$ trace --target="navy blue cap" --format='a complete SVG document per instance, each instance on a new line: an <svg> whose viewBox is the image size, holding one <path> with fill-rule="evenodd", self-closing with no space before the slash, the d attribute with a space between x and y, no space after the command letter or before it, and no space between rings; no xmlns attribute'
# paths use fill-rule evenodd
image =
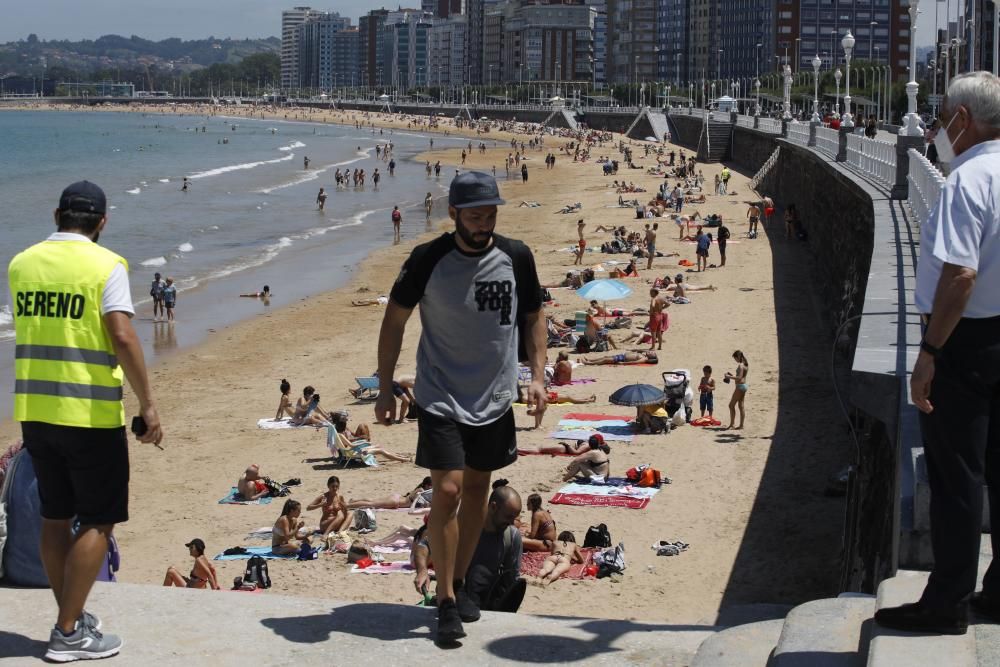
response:
<svg viewBox="0 0 1000 667"><path fill-rule="evenodd" d="M60 196L59 205L59 211L74 211L92 213L105 214L107 209L106 198L103 190L91 182L84 180L72 184L65 188Z"/></svg>
<svg viewBox="0 0 1000 667"><path fill-rule="evenodd" d="M470 171L459 174L453 179L450 185L448 202L450 206L458 209L485 206L502 205L506 203L500 196L496 180L490 175L482 172Z"/></svg>

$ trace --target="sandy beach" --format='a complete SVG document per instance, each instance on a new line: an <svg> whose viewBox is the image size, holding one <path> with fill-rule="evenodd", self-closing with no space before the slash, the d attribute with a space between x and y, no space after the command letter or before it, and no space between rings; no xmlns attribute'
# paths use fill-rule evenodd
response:
<svg viewBox="0 0 1000 667"><path fill-rule="evenodd" d="M557 283L573 265L573 254L561 250L576 243L576 220L585 219L589 249L583 267L596 267L606 260L628 261L628 255L603 255L598 248L612 235L594 231L598 225L622 225L639 232L646 222L660 222L657 250L680 255L656 259L650 272L642 259L638 278L625 279L634 292L614 308L648 307L652 279L681 272L694 285L714 285L718 290L691 293L691 304L672 306L659 366L579 366L573 377L596 379L594 383L558 389L574 397L597 396L594 405L551 405L540 430L525 430L534 420L516 407L519 446L546 445L561 415L571 412L634 413L608 403L611 392L634 381L660 385L663 370L689 368L696 382L703 365L712 365L717 383L715 414L726 425L732 384L722 384L723 373L734 369L731 353L740 348L750 361L746 424L742 432L684 425L668 435L637 435L632 443L611 443L614 475L647 462L671 479L644 510L549 505L569 458L525 455L499 474L523 495L540 492L559 529L573 531L581 543L588 526L606 522L614 541L625 543L628 568L621 584L609 580L559 581L547 589L529 587L522 612L622 618L679 623L712 622L721 605L755 602L794 603L836 591L844 501L822 495L825 481L845 458L837 410L827 378L828 343L809 298L809 256L785 239L779 211L757 239L744 238L749 175L734 170L728 196L710 194L720 164L699 165L706 177L707 204L687 205L684 213L721 214L733 233L726 267L688 273L677 260L695 260L695 244L680 241L671 219L636 220L632 208L619 208L611 180L625 178L648 191L622 196L647 201L663 179L635 169L606 177L594 162L578 163L558 150L569 140L547 136L542 151L528 151L529 181L503 177L510 134L493 132L470 139L489 142L485 155L473 150L464 168L495 169L508 205L500 209L497 233L524 240L532 248L543 284ZM371 423L373 443L399 453L415 452L417 424L373 425L372 403L356 402L346 391L374 370L382 307L352 307L351 300L386 295L412 245L451 228L438 209L419 237L406 232L401 244L380 249L358 266L348 287L285 307L210 335L207 341L151 368L151 379L165 431L164 451L133 443L130 520L116 529L122 552L121 580L159 585L169 564L184 571L191 565L183 543L200 536L213 554L233 546L263 546L244 537L252 530L274 524L282 504L242 506L217 504L250 462L275 479L302 478L292 497L306 504L323 491L329 474L339 475L345 499L409 492L426 473L409 463L384 463L373 469L330 470L323 429L260 430L255 422L275 415L281 378L290 380L294 399L308 383L316 387L327 410L348 409L351 423ZM344 555L322 555L315 562L269 561L273 593L410 604L417 602L410 575L351 575ZM286 119L351 123L366 119L380 127L406 130L408 121L371 113L295 111ZM550 311L561 321L586 305L572 290L554 289ZM414 373L419 320L411 317L400 360L400 374ZM418 526L421 520L404 512L379 512L376 540L401 525ZM649 545L660 540L689 542L690 550L674 557L657 557ZM423 159L441 161L449 178L460 159L459 150L428 152ZM243 572L245 561L216 562L223 588ZM0 424L4 442L19 436L16 424ZM573 201L583 203L581 212L565 215L556 211ZM635 145L636 163L647 167L655 162ZM555 168L547 171L542 160L547 152L557 153ZM610 143L592 153L622 158ZM308 525L318 525L319 511L303 513ZM540 202L537 208L517 207L522 200ZM127 386L127 413L136 412ZM161 113L160 107L128 110ZM710 262L719 262L713 245Z"/></svg>

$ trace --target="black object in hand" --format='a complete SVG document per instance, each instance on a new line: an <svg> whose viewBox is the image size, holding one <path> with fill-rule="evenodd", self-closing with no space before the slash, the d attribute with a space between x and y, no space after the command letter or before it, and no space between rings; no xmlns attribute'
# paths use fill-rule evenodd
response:
<svg viewBox="0 0 1000 667"><path fill-rule="evenodd" d="M730 378L728 377L724 377L723 381L727 384L730 382Z"/></svg>
<svg viewBox="0 0 1000 667"><path fill-rule="evenodd" d="M131 430L136 437L142 437L147 432L148 428L144 419L141 415L133 417L131 425Z"/></svg>

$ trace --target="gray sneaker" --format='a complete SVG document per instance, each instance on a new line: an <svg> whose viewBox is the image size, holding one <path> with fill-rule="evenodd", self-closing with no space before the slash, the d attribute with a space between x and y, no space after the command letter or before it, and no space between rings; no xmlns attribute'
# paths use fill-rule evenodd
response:
<svg viewBox="0 0 1000 667"><path fill-rule="evenodd" d="M102 623L99 617L96 615L84 610L78 620L79 625L86 625L96 630L100 631L102 628Z"/></svg>
<svg viewBox="0 0 1000 667"><path fill-rule="evenodd" d="M45 659L60 663L73 661L106 658L118 654L123 644L122 640L114 635L105 635L89 625L78 622L75 630L70 636L65 636L56 628L52 629Z"/></svg>

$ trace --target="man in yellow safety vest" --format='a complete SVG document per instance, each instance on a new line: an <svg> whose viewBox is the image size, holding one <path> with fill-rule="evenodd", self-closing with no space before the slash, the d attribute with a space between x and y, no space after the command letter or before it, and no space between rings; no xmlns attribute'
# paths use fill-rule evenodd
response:
<svg viewBox="0 0 1000 667"><path fill-rule="evenodd" d="M46 658L60 662L107 657L119 653L122 643L119 637L100 633L101 621L83 608L108 549L108 540L115 524L128 520L129 463L122 393L123 370L138 400L141 412L132 425L140 442L160 444L162 433L146 371L142 349L129 318L134 314L125 259L95 243L107 223L105 195L100 187L83 180L64 189L54 215L58 232L15 256L8 269L16 334L14 418L22 423L23 438L37 475L42 517L41 558L59 608L57 622L51 632ZM81 523L75 536L71 529L74 518Z"/></svg>

